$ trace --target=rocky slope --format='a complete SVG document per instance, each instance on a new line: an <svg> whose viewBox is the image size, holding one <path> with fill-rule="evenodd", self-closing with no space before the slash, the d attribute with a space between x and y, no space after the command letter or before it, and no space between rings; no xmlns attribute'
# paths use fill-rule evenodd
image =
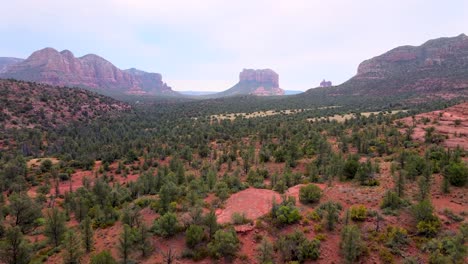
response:
<svg viewBox="0 0 468 264"><path fill-rule="evenodd" d="M455 37L430 40L419 46L406 46L398 47L381 55L365 61L360 64L356 75L346 82L338 86L325 89L321 88L308 90L307 94L312 97L318 94L335 97L344 96L378 97L399 95L408 98L419 98L423 95L442 98L454 98L460 95L468 96L468 37L462 34Z"/></svg>
<svg viewBox="0 0 468 264"><path fill-rule="evenodd" d="M19 63L19 62L23 61L23 59L8 57L0 57L0 73L2 73L6 71L8 66L12 65L13 64Z"/></svg>
<svg viewBox="0 0 468 264"><path fill-rule="evenodd" d="M0 131L12 128L42 128L47 129L67 124L73 121L85 122L100 116L117 113L130 110L130 106L126 104L113 99L87 90L58 87L42 84L21 81L9 80L0 80Z"/></svg>
<svg viewBox="0 0 468 264"><path fill-rule="evenodd" d="M275 96L284 95L284 90L279 87L279 77L277 73L270 69L262 69L258 70L250 69L244 69L239 75L239 81L236 85L229 89L220 93L210 96L213 97L221 97L241 95L271 96Z"/></svg>
<svg viewBox="0 0 468 264"><path fill-rule="evenodd" d="M2 73L0 73L0 78L11 78L21 80L39 82L58 86L81 87L107 94L135 94L165 96L175 96L179 94L174 91L162 81L162 76L157 73L149 73L135 69L125 70L121 70L108 61L94 54L89 54L79 58L75 57L72 52L65 50L60 52L51 48L46 48L35 52L27 59L11 65Z"/></svg>

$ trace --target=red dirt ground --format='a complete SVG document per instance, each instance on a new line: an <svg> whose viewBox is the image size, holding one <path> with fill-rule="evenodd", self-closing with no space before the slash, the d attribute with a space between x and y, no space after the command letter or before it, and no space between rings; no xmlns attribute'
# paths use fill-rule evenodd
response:
<svg viewBox="0 0 468 264"><path fill-rule="evenodd" d="M273 199L276 199L276 201L280 202L281 198L277 192L271 190L263 189L249 188L239 192L232 195L227 199L226 204L224 209L217 210L216 214L217 214L219 224L220 223L227 223L231 222L231 217L233 213L244 213L248 219L254 220L266 214L270 211Z"/></svg>
<svg viewBox="0 0 468 264"><path fill-rule="evenodd" d="M421 142L424 142L424 137L426 133L424 129L431 127L435 127L436 133L444 135L448 137L443 143L446 147L453 148L459 146L466 150L468 147L468 103L465 103L456 105L446 109L416 115L414 120L415 126L412 138ZM407 117L399 120L409 127L413 125L413 117ZM425 126L422 120L426 118L430 120ZM455 120L460 120L460 125L455 125Z"/></svg>

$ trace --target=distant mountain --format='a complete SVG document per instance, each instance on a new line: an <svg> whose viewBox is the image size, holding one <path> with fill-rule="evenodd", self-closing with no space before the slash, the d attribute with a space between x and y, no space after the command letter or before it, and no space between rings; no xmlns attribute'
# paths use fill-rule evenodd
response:
<svg viewBox="0 0 468 264"><path fill-rule="evenodd" d="M144 95L167 96L178 96L179 94L173 90L162 81L162 76L158 73L149 73L135 69L121 70L108 61L94 54L89 54L79 58L75 57L72 52L65 50L60 52L51 48L46 48L35 52L27 59L10 65L0 74L0 78L11 78L21 80L37 82L60 86L79 87L85 88L107 94L123 94Z"/></svg>
<svg viewBox="0 0 468 264"><path fill-rule="evenodd" d="M0 57L0 73L2 73L6 71L8 66L18 63L24 60L19 58L5 57Z"/></svg>
<svg viewBox="0 0 468 264"><path fill-rule="evenodd" d="M304 100L315 98L322 98L328 100L332 97L337 98L341 97L382 98L388 96L397 96L403 99L417 99L423 96L430 97L436 97L446 99L455 98L461 95L468 96L468 37L463 34L456 37L441 38L430 40L420 46L400 46L381 55L365 61L360 64L356 75L349 80L339 86L313 89L308 90L304 96Z"/></svg>
<svg viewBox="0 0 468 264"><path fill-rule="evenodd" d="M129 105L108 97L83 89L58 87L43 84L12 80L0 80L0 131L11 128L39 128L48 129L62 125L65 125L73 121L84 122L104 115L115 114L131 110Z"/></svg>
<svg viewBox="0 0 468 264"><path fill-rule="evenodd" d="M293 95L303 93L303 91L295 90L284 90L284 94L287 95Z"/></svg>
<svg viewBox="0 0 468 264"><path fill-rule="evenodd" d="M263 69L259 70L249 69L244 69L239 75L239 82L231 88L225 91L215 94L209 97L222 97L244 95L269 96L284 95L285 93L283 89L279 88L279 77L277 73L270 69Z"/></svg>
<svg viewBox="0 0 468 264"><path fill-rule="evenodd" d="M215 94L218 92L201 91L177 91L183 95L194 96L203 96Z"/></svg>

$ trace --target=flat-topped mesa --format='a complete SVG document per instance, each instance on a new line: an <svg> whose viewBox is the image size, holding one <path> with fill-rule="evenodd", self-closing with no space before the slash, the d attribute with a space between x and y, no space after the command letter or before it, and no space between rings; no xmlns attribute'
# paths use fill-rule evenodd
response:
<svg viewBox="0 0 468 264"><path fill-rule="evenodd" d="M214 98L218 97L233 96L245 95L266 96L278 96L286 94L283 89L279 88L279 77L277 73L270 69L243 69L239 76L239 82L235 85L229 89L211 96Z"/></svg>
<svg viewBox="0 0 468 264"><path fill-rule="evenodd" d="M277 73L270 69L257 69L259 70L251 69L243 69L243 71L239 74L239 78L240 82L247 81L254 81L260 83L267 83L271 85L276 88L280 87L279 86L279 77Z"/></svg>

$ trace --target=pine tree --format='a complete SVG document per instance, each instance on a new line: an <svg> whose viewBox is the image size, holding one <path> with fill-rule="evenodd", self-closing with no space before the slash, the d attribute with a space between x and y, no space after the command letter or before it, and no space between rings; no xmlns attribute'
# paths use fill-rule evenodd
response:
<svg viewBox="0 0 468 264"><path fill-rule="evenodd" d="M272 243L266 238L264 237L261 242L260 244L257 248L258 253L257 255L257 259L259 262L260 263L273 263L273 255L274 251Z"/></svg>
<svg viewBox="0 0 468 264"><path fill-rule="evenodd" d="M398 197L402 198L404 195L404 191L405 179L406 171L402 170L400 170L398 175L397 177L397 181L395 187L395 192L397 193Z"/></svg>
<svg viewBox="0 0 468 264"><path fill-rule="evenodd" d="M358 227L354 225L346 225L343 229L341 236L341 244L340 242L341 253L342 253L346 263L354 263L358 258L361 254L362 250L361 241L361 236L360 231Z"/></svg>
<svg viewBox="0 0 468 264"><path fill-rule="evenodd" d="M64 251L63 256L64 264L76 264L80 263L80 260L83 254L82 247L82 242L79 236L71 230L69 230L65 233L64 238Z"/></svg>
<svg viewBox="0 0 468 264"><path fill-rule="evenodd" d="M12 264L25 264L29 263L31 255L31 248L27 241L24 237L19 227L13 227L6 230L5 237L1 240L0 245L0 259L3 263Z"/></svg>
<svg viewBox="0 0 468 264"><path fill-rule="evenodd" d="M55 247L58 247L60 244L66 231L65 220L65 215L57 208L55 207L46 212L46 220L44 234L49 238L50 242L52 242Z"/></svg>
<svg viewBox="0 0 468 264"><path fill-rule="evenodd" d="M123 231L121 234L118 245L118 249L120 253L122 259L122 263L126 264L130 262L130 253L131 253L134 240L132 234L131 229L128 225L124 225Z"/></svg>
<svg viewBox="0 0 468 264"><path fill-rule="evenodd" d="M86 252L90 253L93 248L93 230L90 217L86 217L81 223L80 226L83 239L83 244L86 251Z"/></svg>
<svg viewBox="0 0 468 264"><path fill-rule="evenodd" d="M207 225L210 240L218 229L219 229L219 227L217 223L217 217L213 209L205 216L205 220L204 222L206 227Z"/></svg>
<svg viewBox="0 0 468 264"><path fill-rule="evenodd" d="M137 233L136 242L139 250L140 250L142 257L146 257L151 252L152 248L151 243L149 239L150 238L150 234L148 228L144 222L137 227Z"/></svg>

